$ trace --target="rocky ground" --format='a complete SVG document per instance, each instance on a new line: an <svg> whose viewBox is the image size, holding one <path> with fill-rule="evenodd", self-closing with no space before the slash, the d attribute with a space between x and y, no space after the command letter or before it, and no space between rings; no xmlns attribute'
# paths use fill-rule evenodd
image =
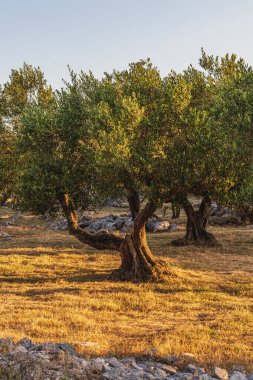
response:
<svg viewBox="0 0 253 380"><path fill-rule="evenodd" d="M217 367L207 373L204 368L198 367L195 363L194 356L188 353L184 355L184 364L182 368L182 357L180 367L178 364L179 358L172 356L161 358L157 361L154 357L151 349L149 354L145 355L142 359L129 358L117 359L115 357L105 358L100 357L94 358L85 358L78 355L74 348L67 344L54 344L50 343L36 344L32 343L29 339L25 338L15 344L10 338L5 339L0 339L0 379L25 380L71 380L119 380L123 379L128 380L139 380L143 379L152 380L210 380L214 379L223 380L253 380L253 374L247 374L242 367L234 367L229 373L224 369Z"/></svg>
<svg viewBox="0 0 253 380"><path fill-rule="evenodd" d="M79 226L85 228L91 232L97 232L103 230L125 232L130 231L133 225L133 221L130 214L110 215L98 218L94 218L87 214L79 218ZM180 228L175 224L171 224L167 221L162 221L158 216L154 216L150 218L146 225L147 232L161 232L170 231ZM68 228L66 218L49 224L49 229L56 230L67 230Z"/></svg>
<svg viewBox="0 0 253 380"><path fill-rule="evenodd" d="M86 228L91 232L97 232L102 230L113 231L118 231L124 233L132 229L133 221L130 214L111 215L95 218L94 218L92 214L85 214L79 218L79 225L84 228ZM210 219L210 224L222 225L229 224L239 225L242 224L242 218L237 212L227 207L218 207L215 201L212 205L212 209ZM154 233L158 232L175 231L179 230L182 228L175 223L171 224L154 215L153 217L149 219L146 225L147 232ZM55 221L49 224L49 229L58 230L68 230L66 218L59 221Z"/></svg>

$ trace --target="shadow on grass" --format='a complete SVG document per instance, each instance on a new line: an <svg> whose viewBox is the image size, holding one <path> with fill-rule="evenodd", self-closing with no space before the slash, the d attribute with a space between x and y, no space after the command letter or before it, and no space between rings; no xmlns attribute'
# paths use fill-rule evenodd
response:
<svg viewBox="0 0 253 380"><path fill-rule="evenodd" d="M75 283L98 282L104 282L108 281L108 278L111 272L105 272L91 271L87 272L83 271L69 276L58 276L54 277L44 276L38 277L34 276L28 277L15 277L6 275L5 277L0 277L0 283L21 284L26 284L49 283L56 283L60 281L65 281L71 283Z"/></svg>
<svg viewBox="0 0 253 380"><path fill-rule="evenodd" d="M63 293L66 294L77 294L77 296L80 292L80 290L79 288L75 288L63 287L64 288L50 289L35 290L31 290L21 293L16 293L16 295L21 295L31 297L37 297L50 295Z"/></svg>

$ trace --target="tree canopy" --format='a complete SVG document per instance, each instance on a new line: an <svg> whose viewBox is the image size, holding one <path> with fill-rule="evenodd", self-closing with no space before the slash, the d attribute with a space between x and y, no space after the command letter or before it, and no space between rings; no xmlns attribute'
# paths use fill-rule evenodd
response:
<svg viewBox="0 0 253 380"><path fill-rule="evenodd" d="M63 210L68 222L69 231L81 241L99 249L114 249L120 251L122 260L121 268L114 275L123 278L147 279L158 278L166 269L164 263L157 262L147 244L145 226L146 222L160 206L167 202L175 202L184 207L187 217L186 237L174 244L217 244L214 236L206 231L212 200L221 200L225 202L251 202L252 142L252 68L234 55L219 58L207 55L203 50L199 70L190 65L183 73L170 72L164 79L149 59L131 63L127 69L106 74L99 80L90 72L77 74L70 69L70 79L60 91L53 91L47 83L41 70L25 64L20 70L13 70L9 81L3 87L1 101L1 145L6 146L15 140L16 170L18 174L12 187L21 208L38 213L56 213ZM94 235L79 227L76 209L85 210L99 206L108 197L127 197L134 222L133 231L125 236L117 236L106 231ZM3 157L0 168L0 176L3 193L10 166ZM202 202L199 209L195 210L190 201L190 195L201 197ZM145 200L141 205L140 196Z"/></svg>

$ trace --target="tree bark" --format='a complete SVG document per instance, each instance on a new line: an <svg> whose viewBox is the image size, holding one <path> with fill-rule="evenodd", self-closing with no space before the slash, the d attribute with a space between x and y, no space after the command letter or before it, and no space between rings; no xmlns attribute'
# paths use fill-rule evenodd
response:
<svg viewBox="0 0 253 380"><path fill-rule="evenodd" d="M140 200L138 192L134 189L129 187L128 189L127 187L127 197L131 214L133 221L139 213L140 211Z"/></svg>
<svg viewBox="0 0 253 380"><path fill-rule="evenodd" d="M163 273L166 271L166 263L155 259L148 245L146 235L146 228L145 228L147 220L151 217L156 209L154 203L150 202L139 212L134 221L134 226L132 232L126 236L120 250L121 258L122 262L120 268L112 273L111 278L127 280L131 279L139 281L157 281L162 278Z"/></svg>
<svg viewBox="0 0 253 380"><path fill-rule="evenodd" d="M186 213L187 217L186 234L184 238L172 241L172 245L179 246L192 244L201 245L214 246L219 245L213 234L210 233L206 230L211 210L211 200L208 195L204 196L199 208L196 212L190 202L186 198L183 204L183 207Z"/></svg>
<svg viewBox="0 0 253 380"><path fill-rule="evenodd" d="M77 238L81 242L88 245L93 247L99 250L114 250L119 251L120 247L124 240L122 237L115 234L110 234L105 231L103 231L96 233L91 233L84 229L80 227L79 228L77 216L72 202L67 194L62 194L59 196L59 200L66 218L68 225L69 233Z"/></svg>
<svg viewBox="0 0 253 380"><path fill-rule="evenodd" d="M74 236L80 241L99 250L115 250L120 252L121 258L121 265L119 269L112 272L111 277L112 279L121 280L131 280L143 282L150 281L156 281L160 279L166 267L165 262L156 261L147 244L145 225L150 216L154 213L156 206L151 202L146 205L138 214L135 218L134 223L133 231L124 237L104 231L96 233L90 233L86 230L78 226L78 221L73 204L68 195L69 194L62 194L59 198L60 203L67 220L68 224L69 233Z"/></svg>

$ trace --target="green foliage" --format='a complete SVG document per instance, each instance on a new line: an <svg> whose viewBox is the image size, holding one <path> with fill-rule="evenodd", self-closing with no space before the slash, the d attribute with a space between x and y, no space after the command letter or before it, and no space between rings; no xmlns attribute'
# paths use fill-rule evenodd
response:
<svg viewBox="0 0 253 380"><path fill-rule="evenodd" d="M39 67L34 67L25 63L21 69L12 69L9 80L5 83L3 91L5 100L5 115L8 119L9 123L11 123L13 127L18 127L20 116L25 107L29 104L49 104L52 100L53 93L52 88L48 86L43 73Z"/></svg>
<svg viewBox="0 0 253 380"><path fill-rule="evenodd" d="M15 163L14 142L14 137L12 132L10 128L5 124L4 115L5 105L5 101L1 87L0 90L0 196L6 193L10 193L13 182L13 178L15 169Z"/></svg>
<svg viewBox="0 0 253 380"><path fill-rule="evenodd" d="M182 73L170 72L165 78L161 78L159 71L149 60L131 63L126 70L107 73L100 79L95 78L91 72L78 75L70 70L70 83L66 82L63 89L54 93L47 85L42 72L26 65L21 69L12 72L11 81L5 85L4 91L7 115L18 129L19 178L16 187L20 202L24 208L38 212L57 212L60 193L68 192L77 207L88 208L97 205L106 198L126 195L128 189L134 189L145 197L159 204L172 200L180 203L181 198L190 194L199 195L209 194L213 198L227 200L234 188L239 189L245 187L251 172L252 133L251 128L252 122L253 80L252 69L234 55L227 55L221 59L207 55L203 50L200 62L203 70L198 70L190 66Z"/></svg>

